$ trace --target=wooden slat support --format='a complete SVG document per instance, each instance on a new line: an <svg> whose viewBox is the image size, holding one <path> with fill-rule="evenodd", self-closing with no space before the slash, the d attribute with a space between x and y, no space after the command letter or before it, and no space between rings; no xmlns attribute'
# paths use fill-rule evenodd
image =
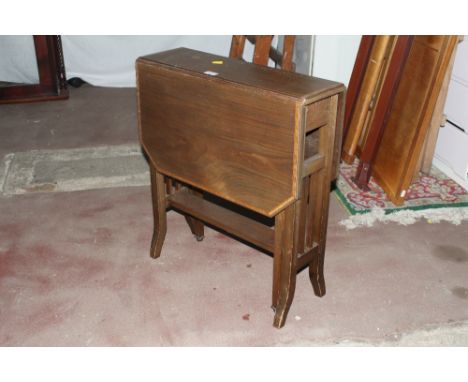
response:
<svg viewBox="0 0 468 382"><path fill-rule="evenodd" d="M297 240L296 247L297 253L303 253L305 248L305 235L307 219L307 205L309 198L309 184L310 176L304 176L302 182L302 191L299 204L299 209L297 213L298 222L296 224L297 236Z"/></svg>
<svg viewBox="0 0 468 382"><path fill-rule="evenodd" d="M270 47L269 53L269 57L274 63L282 68L282 64L283 60L282 54L275 48L274 47Z"/></svg>
<svg viewBox="0 0 468 382"><path fill-rule="evenodd" d="M295 36L293 35L285 35L284 37L283 48L283 53L281 62L281 66L280 64L282 70L290 71L294 71L293 57L295 40Z"/></svg>
<svg viewBox="0 0 468 382"><path fill-rule="evenodd" d="M313 261L314 257L318 256L319 247L317 243L314 242L312 248L307 250L303 253L298 255L296 266L297 271L299 271L309 264Z"/></svg>
<svg viewBox="0 0 468 382"><path fill-rule="evenodd" d="M184 188L168 197L169 205L174 208L190 215L195 218L217 227L270 252L274 252L274 230L263 224L210 202L190 193L187 189Z"/></svg>
<svg viewBox="0 0 468 382"><path fill-rule="evenodd" d="M325 161L324 155L320 153L318 153L309 158L304 161L303 166L303 176L309 175L314 173L320 170L324 167Z"/></svg>
<svg viewBox="0 0 468 382"><path fill-rule="evenodd" d="M242 35L233 35L231 45L229 57L232 58L238 59L242 59L246 38L246 36Z"/></svg>
<svg viewBox="0 0 468 382"><path fill-rule="evenodd" d="M274 35L266 35L264 36L256 36L256 40L253 58L253 63L261 65L268 65L269 55L271 44Z"/></svg>
<svg viewBox="0 0 468 382"><path fill-rule="evenodd" d="M295 68L293 61L295 39L295 35L284 35L283 49L281 53L275 48L271 46L273 36L268 35L260 36L248 35L244 36L239 35L235 35L232 40L230 57L235 58L242 59L242 55L246 39L255 46L253 62L257 64L268 65L268 59L270 59L283 70L289 71L293 71Z"/></svg>

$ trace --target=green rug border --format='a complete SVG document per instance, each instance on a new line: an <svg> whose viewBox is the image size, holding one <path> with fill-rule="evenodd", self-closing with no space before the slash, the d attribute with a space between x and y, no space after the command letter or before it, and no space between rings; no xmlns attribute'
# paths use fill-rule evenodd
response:
<svg viewBox="0 0 468 382"><path fill-rule="evenodd" d="M420 206L412 206L389 208L385 208L384 211L386 215L389 214L404 210L411 210L415 211L429 209L445 208L449 208L468 207L468 202L451 203L441 204L431 204ZM355 210L352 205L348 202L346 198L339 188L338 185L333 191L339 200L351 216L352 215L360 215L365 214L371 212L371 209Z"/></svg>

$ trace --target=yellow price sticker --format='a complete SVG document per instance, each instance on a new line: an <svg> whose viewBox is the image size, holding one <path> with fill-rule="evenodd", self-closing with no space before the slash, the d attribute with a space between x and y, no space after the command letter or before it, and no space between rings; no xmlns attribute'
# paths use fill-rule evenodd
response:
<svg viewBox="0 0 468 382"><path fill-rule="evenodd" d="M214 60L213 59L212 64L220 65L224 63L223 60Z"/></svg>

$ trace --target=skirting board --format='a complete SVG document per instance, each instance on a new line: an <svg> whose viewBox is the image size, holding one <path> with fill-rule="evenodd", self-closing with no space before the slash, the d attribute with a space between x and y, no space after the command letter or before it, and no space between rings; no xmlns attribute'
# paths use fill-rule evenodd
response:
<svg viewBox="0 0 468 382"><path fill-rule="evenodd" d="M462 178L456 173L453 170L444 160L440 158L435 153L433 160L433 165L443 172L449 177L455 181L459 184L466 190L468 191L468 182L467 180Z"/></svg>

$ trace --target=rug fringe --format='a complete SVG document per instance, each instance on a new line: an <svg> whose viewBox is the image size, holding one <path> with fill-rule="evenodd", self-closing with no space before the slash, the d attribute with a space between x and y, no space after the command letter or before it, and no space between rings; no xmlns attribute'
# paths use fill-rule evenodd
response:
<svg viewBox="0 0 468 382"><path fill-rule="evenodd" d="M459 225L464 220L468 220L468 207L456 208L447 207L445 208L430 209L417 211L411 210L403 210L387 214L383 208L374 208L368 213L350 216L350 217L339 222L339 224L344 226L349 230L361 227L372 227L376 221L386 223L391 222L395 222L402 225L408 225L413 224L421 219L426 219L429 224L446 221L455 225Z"/></svg>

